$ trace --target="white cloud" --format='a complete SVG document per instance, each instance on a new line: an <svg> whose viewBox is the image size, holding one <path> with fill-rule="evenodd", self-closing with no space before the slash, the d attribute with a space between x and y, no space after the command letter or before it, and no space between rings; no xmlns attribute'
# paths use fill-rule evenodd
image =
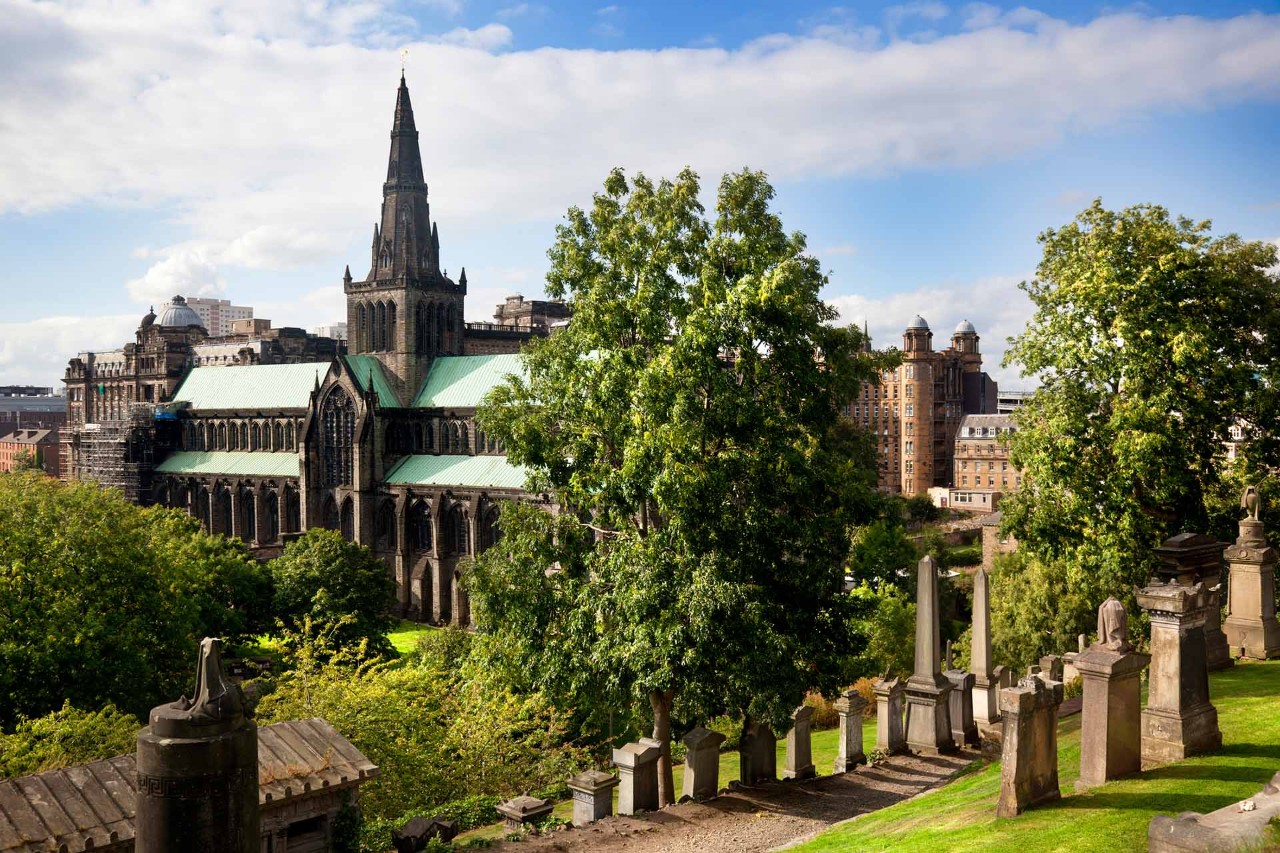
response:
<svg viewBox="0 0 1280 853"><path fill-rule="evenodd" d="M950 282L877 298L854 295L835 296L828 299L840 312L842 322L860 327L866 321L875 348L902 347L902 332L914 315L921 314L931 326L935 351L948 346L954 329L963 319L972 322L978 331L984 368L1004 389L1034 388L1034 381L1020 377L1016 368L1001 368L1008 339L1021 333L1034 312L1034 306L1017 285L1031 276L993 276L970 282Z"/></svg>
<svg viewBox="0 0 1280 853"><path fill-rule="evenodd" d="M608 6L601 7L596 10L596 15L604 16L617 14L622 8L618 5L606 5Z"/></svg>
<svg viewBox="0 0 1280 853"><path fill-rule="evenodd" d="M541 17L550 10L546 5L523 2L512 6L499 9L495 13L495 17L501 20L507 20L528 17Z"/></svg>
<svg viewBox="0 0 1280 853"><path fill-rule="evenodd" d="M144 275L127 283L128 292L136 302L147 304L158 304L168 301L173 295L194 296L219 296L225 288L225 284L218 274L218 266L208 253L200 248L181 247L175 249L163 260L150 267Z"/></svg>
<svg viewBox="0 0 1280 853"><path fill-rule="evenodd" d="M131 339L142 318L142 311L134 315L93 316L54 316L21 323L0 323L0 375L10 384L59 385L69 359L80 352L116 349Z"/></svg>
<svg viewBox="0 0 1280 853"><path fill-rule="evenodd" d="M821 250L818 254L819 259L831 256L839 256L848 257L857 254L857 247L851 243L845 243L828 247Z"/></svg>
<svg viewBox="0 0 1280 853"><path fill-rule="evenodd" d="M454 45L459 47L491 51L508 46L512 41L513 33L506 25L491 23L474 29L470 29L459 27L441 35L434 40L442 44Z"/></svg>

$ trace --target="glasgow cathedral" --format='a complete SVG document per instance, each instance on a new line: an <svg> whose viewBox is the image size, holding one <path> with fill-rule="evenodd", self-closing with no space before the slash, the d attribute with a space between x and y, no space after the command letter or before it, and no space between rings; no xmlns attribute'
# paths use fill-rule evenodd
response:
<svg viewBox="0 0 1280 853"><path fill-rule="evenodd" d="M379 553L395 575L402 615L423 621L469 623L467 597L459 582L459 560L488 548L496 539L500 501L538 498L524 493L524 472L507 462L500 444L486 435L474 418L485 393L520 369L520 345L568 318L565 304L509 297L490 323L465 323L466 269L454 280L442 271L439 232L431 214L409 91L402 75L396 101L381 215L374 225L368 274L359 281L344 273L349 343L308 335L298 328L211 338L182 297L143 318L133 342L108 353L83 353L70 361L66 374L69 421L61 436L65 477L115 485L135 501L184 508L212 532L239 536L264 557L277 554L289 537L314 526L331 528Z"/></svg>

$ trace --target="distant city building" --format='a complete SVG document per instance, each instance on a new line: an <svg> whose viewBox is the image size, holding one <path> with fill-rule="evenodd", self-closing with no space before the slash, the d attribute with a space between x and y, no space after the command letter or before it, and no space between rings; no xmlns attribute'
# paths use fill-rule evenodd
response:
<svg viewBox="0 0 1280 853"><path fill-rule="evenodd" d="M1024 404L1027 400L1034 392L1030 391L1012 390L1001 390L997 396L997 403L996 414L1007 415L1011 414Z"/></svg>
<svg viewBox="0 0 1280 853"><path fill-rule="evenodd" d="M51 387L46 387L26 385L9 385L7 386L0 386L0 398L22 398L35 397L37 398L54 396L54 389Z"/></svg>
<svg viewBox="0 0 1280 853"><path fill-rule="evenodd" d="M25 428L48 429L56 430L64 425L66 418L66 397L63 393L53 394L51 388L32 386L0 386L0 436Z"/></svg>
<svg viewBox="0 0 1280 853"><path fill-rule="evenodd" d="M967 415L962 421L955 442L953 486L949 494L949 504L953 509L987 513L995 511L1001 497L1018 489L1021 485L1021 473L1009 462L1009 440L1018 427L1008 414Z"/></svg>
<svg viewBox="0 0 1280 853"><path fill-rule="evenodd" d="M867 383L846 411L851 418L874 437L881 490L906 496L928 495L930 488L952 486L952 465L955 438L962 419L968 414L995 413L998 386L983 370L978 335L972 323L962 320L953 333L950 347L935 352L928 323L917 314L904 332L901 366L885 372L879 383Z"/></svg>
<svg viewBox="0 0 1280 853"><path fill-rule="evenodd" d="M24 460L53 477L60 477L61 469L58 435L55 429L20 429L0 436L0 472L12 471Z"/></svg>
<svg viewBox="0 0 1280 853"><path fill-rule="evenodd" d="M237 320L252 319L254 311L253 307L232 305L229 300L214 299L198 297L190 297L185 302L197 315L210 336L215 337L231 334L231 323Z"/></svg>
<svg viewBox="0 0 1280 853"><path fill-rule="evenodd" d="M329 337L338 340L346 341L348 337L348 328L345 322L334 323L318 326L313 329L311 333L324 337Z"/></svg>

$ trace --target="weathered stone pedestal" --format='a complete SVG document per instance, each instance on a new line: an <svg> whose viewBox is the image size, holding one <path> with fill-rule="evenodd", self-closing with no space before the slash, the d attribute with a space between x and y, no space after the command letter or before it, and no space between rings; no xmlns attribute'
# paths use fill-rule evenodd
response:
<svg viewBox="0 0 1280 853"><path fill-rule="evenodd" d="M621 748L613 750L613 760L620 773L618 813L624 815L634 814L639 811L650 811L658 809L658 786L657 763L662 752L661 747L653 744L640 742L628 744Z"/></svg>
<svg viewBox="0 0 1280 853"><path fill-rule="evenodd" d="M686 748L685 768L682 787L682 797L690 797L696 800L710 799L718 795L718 789L720 747L726 738L723 734L699 726L690 731L682 740Z"/></svg>
<svg viewBox="0 0 1280 853"><path fill-rule="evenodd" d="M1277 620L1275 602L1275 571L1278 553L1268 543L1262 523L1254 517L1239 522L1239 536L1235 543L1226 549L1224 556L1229 566L1229 597L1228 616L1223 627L1230 652L1240 652L1244 657L1261 660L1280 657L1280 624Z"/></svg>
<svg viewBox="0 0 1280 853"><path fill-rule="evenodd" d="M886 755L898 754L906 750L906 743L903 728L904 700L904 685L898 678L877 681L874 687L877 704L876 749Z"/></svg>
<svg viewBox="0 0 1280 853"><path fill-rule="evenodd" d="M985 569L979 568L973 576L973 610L971 639L970 669L974 677L971 693L972 701L972 715L977 726L981 729L999 726L999 680L992 663L990 627L989 579Z"/></svg>
<svg viewBox="0 0 1280 853"><path fill-rule="evenodd" d="M613 789L619 785L619 778L610 773L598 770L588 770L571 777L567 782L573 801L573 825L582 826L612 815L613 811Z"/></svg>
<svg viewBox="0 0 1280 853"><path fill-rule="evenodd" d="M257 726L245 715L240 688L227 680L220 659L220 640L207 638L201 642L194 698L154 707L148 717L148 726L139 731L136 741L137 788L134 850L140 853L256 853L261 848L259 799Z"/></svg>
<svg viewBox="0 0 1280 853"><path fill-rule="evenodd" d="M1216 710L1210 702L1205 645L1203 639L1206 609L1209 605L1209 595L1201 584L1189 588L1174 582L1145 588L1138 593L1138 604L1149 613L1151 625L1151 665L1147 707L1141 713L1141 753L1143 766L1179 760L1218 749L1222 743Z"/></svg>
<svg viewBox="0 0 1280 853"><path fill-rule="evenodd" d="M944 674L953 687L949 697L949 712L952 738L957 746L977 746L980 742L977 725L974 719L972 702L975 676L968 672L957 670L948 670Z"/></svg>
<svg viewBox="0 0 1280 853"><path fill-rule="evenodd" d="M917 617L915 651L915 671L906 683L906 738L908 749L926 755L935 755L953 752L957 749L951 734L949 701L952 685L941 673L940 637L936 564L931 557L925 556L918 565Z"/></svg>
<svg viewBox="0 0 1280 853"><path fill-rule="evenodd" d="M1203 632L1206 649L1206 666L1209 671L1217 671L1234 665L1226 636L1221 627L1221 599L1217 589L1222 577L1224 543L1204 534L1182 533L1167 540L1154 551L1161 562L1155 573L1159 581L1174 582L1189 587L1199 583L1205 588L1205 615Z"/></svg>
<svg viewBox="0 0 1280 853"><path fill-rule="evenodd" d="M753 722L744 728L739 747L740 767L740 782L745 785L752 785L759 782L777 780L776 753L777 739L769 726Z"/></svg>
<svg viewBox="0 0 1280 853"><path fill-rule="evenodd" d="M1001 689L1000 708L1003 717L1001 785L997 809L997 817L1013 817L1035 805L1059 799L1057 732L1058 709L1063 697L1063 688L1060 682L1046 682L1034 675L1020 680L1018 686Z"/></svg>
<svg viewBox="0 0 1280 853"><path fill-rule="evenodd" d="M534 824L550 815L553 811L554 805L551 800L524 795L500 803L496 806L496 810L504 819L504 830L509 833L520 832L526 825Z"/></svg>
<svg viewBox="0 0 1280 853"><path fill-rule="evenodd" d="M1150 661L1150 656L1129 650L1113 650L1106 647L1106 637L1102 636L1099 642L1076 656L1075 664L1083 679L1083 699L1081 733L1081 769L1076 790L1091 788L1141 769L1140 674ZM1111 598L1104 607L1113 602L1123 615L1123 606ZM1128 646L1127 639L1119 648Z"/></svg>
<svg viewBox="0 0 1280 853"><path fill-rule="evenodd" d="M793 725L786 737L786 752L783 779L806 779L816 777L816 768L812 761L811 735L813 708L807 705L801 705L792 714Z"/></svg>
<svg viewBox="0 0 1280 853"><path fill-rule="evenodd" d="M834 704L839 715L838 730L838 749L833 768L834 773L848 773L865 762L863 742L862 710L867 704L865 699L854 690L848 688Z"/></svg>

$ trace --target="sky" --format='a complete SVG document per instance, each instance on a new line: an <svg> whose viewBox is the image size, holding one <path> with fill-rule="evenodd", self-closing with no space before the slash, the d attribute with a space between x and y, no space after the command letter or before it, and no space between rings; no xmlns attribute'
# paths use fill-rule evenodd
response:
<svg viewBox="0 0 1280 853"><path fill-rule="evenodd" d="M688 165L700 174L708 205L722 174L748 166L769 173L784 225L802 233L830 276L824 295L849 323L867 323L877 346L901 344L901 331L916 312L927 318L939 347L962 319L977 325L987 367L1005 389L1032 385L1000 356L1033 311L1017 284L1035 275L1041 231L1062 225L1098 196L1110 208L1150 202L1249 239L1280 241L1280 2L990 3L645 2L481 2L477 0L78 0L64 3L0 0L0 362L0 384L58 385L69 357L129 342L144 312L178 294L229 299L280 325L310 327L345 319L340 277L348 263L357 279L367 273L401 63L411 92L445 269L468 274L467 320L485 321L508 293L540 297L555 226L571 205L587 206L612 166L664 177Z"/></svg>

